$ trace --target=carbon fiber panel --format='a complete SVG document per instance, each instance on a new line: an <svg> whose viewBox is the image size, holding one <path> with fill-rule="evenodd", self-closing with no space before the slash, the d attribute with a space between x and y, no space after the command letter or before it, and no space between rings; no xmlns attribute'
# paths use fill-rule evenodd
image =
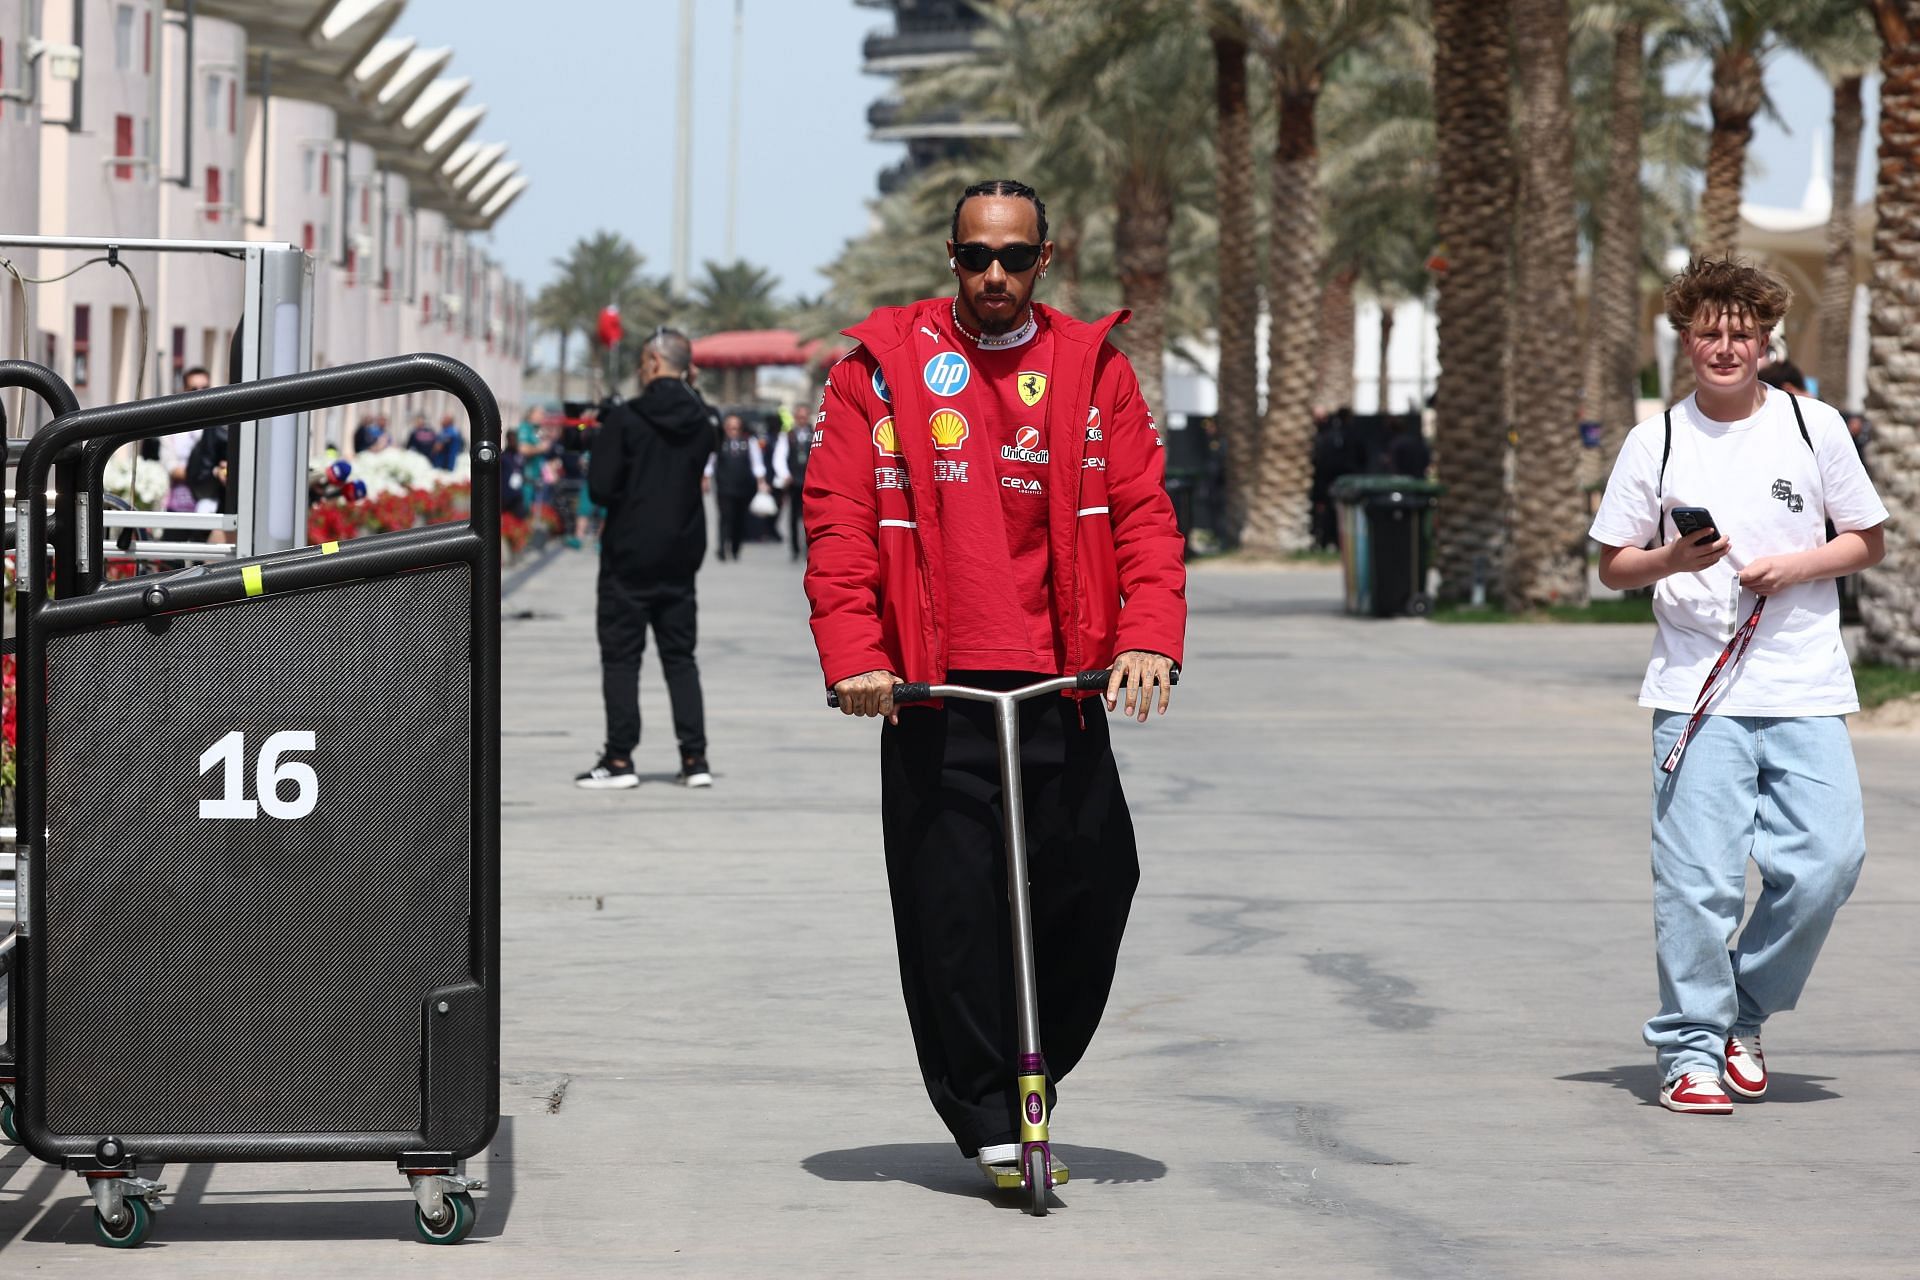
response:
<svg viewBox="0 0 1920 1280"><path fill-rule="evenodd" d="M471 747L469 570L461 564L290 595L266 596L103 630L48 637L43 946L46 1125L54 1134L340 1134L417 1131L421 1128L422 1002L430 991L472 979L469 778ZM201 817L202 801L259 801L263 748L272 733L310 731L315 746L279 757L313 769L315 805L303 816ZM235 778L202 756L240 730ZM273 792L281 808L300 799L299 783L285 779ZM491 1044L471 1045L491 1062Z"/></svg>

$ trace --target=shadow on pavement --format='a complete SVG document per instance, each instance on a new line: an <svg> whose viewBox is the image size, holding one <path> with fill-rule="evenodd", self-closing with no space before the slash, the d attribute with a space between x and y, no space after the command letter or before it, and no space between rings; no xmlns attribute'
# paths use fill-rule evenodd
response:
<svg viewBox="0 0 1920 1280"><path fill-rule="evenodd" d="M977 1168L950 1143L899 1143L822 1152L802 1160L802 1169L821 1179L839 1182L904 1182L938 1192L977 1198L991 1193ZM1120 1150L1056 1144L1054 1149L1072 1172L1067 1191L1082 1184L1106 1184L1153 1181L1166 1176L1167 1166L1159 1160Z"/></svg>
<svg viewBox="0 0 1920 1280"><path fill-rule="evenodd" d="M1634 1064L1557 1077L1566 1082L1607 1084L1629 1093L1647 1105L1660 1106L1659 1097L1663 1077L1656 1064ZM1769 1071L1769 1085L1764 1101L1770 1103L1796 1103L1835 1100L1842 1096L1824 1086L1832 1077Z"/></svg>

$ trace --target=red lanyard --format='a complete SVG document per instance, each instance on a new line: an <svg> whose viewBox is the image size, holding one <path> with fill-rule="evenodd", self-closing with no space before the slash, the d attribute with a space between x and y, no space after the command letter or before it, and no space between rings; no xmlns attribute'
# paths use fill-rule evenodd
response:
<svg viewBox="0 0 1920 1280"><path fill-rule="evenodd" d="M1731 638L1703 684L1691 716L1671 751L1661 764L1662 772L1673 773L1687 745L1706 712L1706 707L1716 692L1716 683L1730 663L1737 664L1756 632L1766 600L1765 596L1758 596L1753 611Z"/></svg>

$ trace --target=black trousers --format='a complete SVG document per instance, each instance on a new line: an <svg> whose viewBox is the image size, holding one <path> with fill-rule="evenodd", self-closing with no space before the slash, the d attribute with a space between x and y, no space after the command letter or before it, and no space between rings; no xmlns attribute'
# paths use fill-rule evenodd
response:
<svg viewBox="0 0 1920 1280"><path fill-rule="evenodd" d="M805 544L804 535L803 500L804 470L793 472L793 482L786 494L789 540L793 558L798 558L804 550Z"/></svg>
<svg viewBox="0 0 1920 1280"><path fill-rule="evenodd" d="M754 495L751 491L744 494L720 494L717 501L719 513L719 557L738 560L746 534L750 505Z"/></svg>
<svg viewBox="0 0 1920 1280"><path fill-rule="evenodd" d="M1017 1138L1017 1031L1011 927L1000 804L998 752L991 707L954 700L941 709L909 708L882 732L882 816L903 992L922 1075L932 1103L965 1155ZM1089 699L1082 728L1080 707L1066 698L1046 697L1021 705L1020 734L1042 1049L1053 1081L1063 1078L1084 1055L1103 1014L1139 870L1132 825L1110 746L1105 707ZM1005 672L952 672L950 682L1009 689L1032 678Z"/></svg>
<svg viewBox="0 0 1920 1280"><path fill-rule="evenodd" d="M642 733L637 684L649 626L654 633L668 690L677 743L683 756L704 756L706 749L702 692L694 653L697 636L697 608L694 579L636 582L607 571L603 564L598 583L597 628L601 657L607 727L606 752L629 759Z"/></svg>

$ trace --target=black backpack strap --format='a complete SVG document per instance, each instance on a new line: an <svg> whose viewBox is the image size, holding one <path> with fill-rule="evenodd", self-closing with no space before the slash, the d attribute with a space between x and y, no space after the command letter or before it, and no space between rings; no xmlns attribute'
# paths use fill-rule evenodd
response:
<svg viewBox="0 0 1920 1280"><path fill-rule="evenodd" d="M1671 408L1664 410L1663 419L1664 431L1662 457L1656 483L1656 500L1663 498L1664 472L1670 455L1672 439ZM1664 546L1666 516L1662 500L1658 526L1658 541L1656 545Z"/></svg>
<svg viewBox="0 0 1920 1280"><path fill-rule="evenodd" d="M1791 393L1784 393L1788 395L1800 434L1810 450L1815 450L1799 404L1800 397Z"/></svg>

